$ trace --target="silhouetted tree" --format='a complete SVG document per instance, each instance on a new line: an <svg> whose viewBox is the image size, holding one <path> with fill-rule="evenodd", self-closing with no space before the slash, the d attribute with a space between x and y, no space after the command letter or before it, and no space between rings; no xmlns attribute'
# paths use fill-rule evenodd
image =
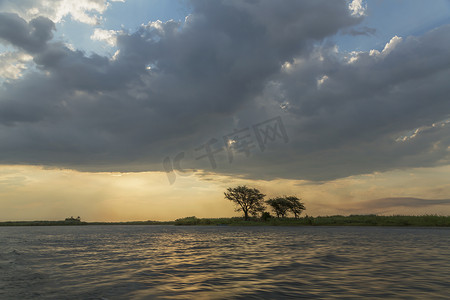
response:
<svg viewBox="0 0 450 300"><path fill-rule="evenodd" d="M233 188L228 188L226 193L224 191L225 198L231 201L235 202L236 206L237 206L236 211L243 211L245 220L249 220L249 214L256 215L261 212L265 209L263 201L265 195L261 193L258 189L252 188L248 188L246 185Z"/></svg>
<svg viewBox="0 0 450 300"><path fill-rule="evenodd" d="M286 217L286 214L290 207L290 204L285 198L281 197L274 197L276 198L272 198L266 201L266 203L270 205L279 219L280 215L282 217Z"/></svg>
<svg viewBox="0 0 450 300"><path fill-rule="evenodd" d="M295 218L299 218L298 217L305 208L304 204L300 202L300 200L298 197L294 196L284 196L284 197L289 204L288 206L290 211L294 214Z"/></svg>
<svg viewBox="0 0 450 300"><path fill-rule="evenodd" d="M301 203L299 198L295 196L284 196L282 197L278 197L272 198L266 201L272 208L278 217L286 217L286 216L289 211L293 213L296 219L298 217L305 208L303 203Z"/></svg>

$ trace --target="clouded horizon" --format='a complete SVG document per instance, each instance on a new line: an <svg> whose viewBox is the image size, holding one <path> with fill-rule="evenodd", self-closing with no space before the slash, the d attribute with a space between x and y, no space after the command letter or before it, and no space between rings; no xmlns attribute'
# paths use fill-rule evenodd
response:
<svg viewBox="0 0 450 300"><path fill-rule="evenodd" d="M257 185L265 194L292 193L304 198L308 214L385 213L450 213L449 198L450 186L444 178L449 175L450 155L450 16L450 3L444 0L431 3L392 1L241 1L123 1L85 0L76 2L56 0L50 8L45 1L4 1L0 2L0 173L2 219L63 218L77 213L93 220L168 219L189 215L210 216L234 215L232 206L223 199L223 188L239 184ZM68 174L74 178L73 184L65 179ZM147 203L153 208L142 209Z"/></svg>

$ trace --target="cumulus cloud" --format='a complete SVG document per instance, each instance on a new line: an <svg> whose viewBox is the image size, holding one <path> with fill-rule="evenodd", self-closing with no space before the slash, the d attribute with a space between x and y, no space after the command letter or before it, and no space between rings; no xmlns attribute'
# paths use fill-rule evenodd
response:
<svg viewBox="0 0 450 300"><path fill-rule="evenodd" d="M0 54L0 72L4 80L11 79L17 79L21 77L23 72L26 68L27 63L32 59L32 56L21 52L5 52Z"/></svg>
<svg viewBox="0 0 450 300"><path fill-rule="evenodd" d="M385 56L389 54L402 40L402 38L397 36L395 36L391 38L391 39L385 46L381 52L375 49L370 50L370 55L375 56Z"/></svg>
<svg viewBox="0 0 450 300"><path fill-rule="evenodd" d="M97 28L95 28L94 32L91 36L90 38L93 40L102 41L106 42L109 46L116 46L116 41L117 41L116 37L117 35L117 31L113 30L108 30Z"/></svg>
<svg viewBox="0 0 450 300"><path fill-rule="evenodd" d="M195 0L192 4L192 14L183 22L149 22L134 32L115 32L117 51L113 59L95 54L90 55L51 40L52 27L49 18L27 20L8 13L0 23L0 37L8 43L31 54L38 69L2 87L0 105L0 162L5 163L40 164L95 171L105 170L128 171L162 170L162 158L187 150L182 166L212 171L208 159L200 159L196 149L215 139L214 150L221 151L218 167L213 171L253 178L287 178L323 180L376 171L415 166L431 166L449 161L449 126L438 127L404 143L396 140L406 132L447 119L449 108L447 79L450 74L450 29L444 26L420 36L393 39L376 56L366 52L354 53L351 65L327 39L343 29L358 25L361 19L349 10L347 1L217 1ZM246 128L280 115L288 137L272 143L262 152L254 139L252 154L238 153L232 165L221 141L224 135ZM98 38L108 39L111 32L98 31ZM13 35L9 30L12 23L20 34Z"/></svg>
<svg viewBox="0 0 450 300"><path fill-rule="evenodd" d="M351 11L351 15L359 17L365 15L366 7L366 6L363 2L363 0L352 0L349 4L349 8Z"/></svg>
<svg viewBox="0 0 450 300"><path fill-rule="evenodd" d="M23 0L19 1L9 0L0 1L0 10L4 12L16 13L22 18L28 21L37 17L40 16L48 18L55 23L60 22L64 17L69 16L74 20L84 23L94 25L99 23L101 19L101 15L107 8L110 2L124 2L115 0L110 1L104 0L80 0L76 1L70 0L52 0L51 2L44 0Z"/></svg>

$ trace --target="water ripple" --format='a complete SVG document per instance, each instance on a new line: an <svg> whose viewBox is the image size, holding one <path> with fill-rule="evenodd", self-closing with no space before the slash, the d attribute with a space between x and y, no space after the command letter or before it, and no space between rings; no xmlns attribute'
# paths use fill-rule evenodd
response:
<svg viewBox="0 0 450 300"><path fill-rule="evenodd" d="M85 226L81 227L16 227L0 228L0 299L233 299L246 299L385 298L408 299L446 299L450 293L449 283L450 279L450 229L430 228L327 227L194 227L156 226Z"/></svg>

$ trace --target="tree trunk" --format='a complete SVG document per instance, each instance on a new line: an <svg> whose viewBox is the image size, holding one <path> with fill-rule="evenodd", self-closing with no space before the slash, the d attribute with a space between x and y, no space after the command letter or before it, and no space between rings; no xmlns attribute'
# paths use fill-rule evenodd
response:
<svg viewBox="0 0 450 300"><path fill-rule="evenodd" d="M248 216L248 211L244 211L244 220L247 221L248 221L249 217Z"/></svg>

